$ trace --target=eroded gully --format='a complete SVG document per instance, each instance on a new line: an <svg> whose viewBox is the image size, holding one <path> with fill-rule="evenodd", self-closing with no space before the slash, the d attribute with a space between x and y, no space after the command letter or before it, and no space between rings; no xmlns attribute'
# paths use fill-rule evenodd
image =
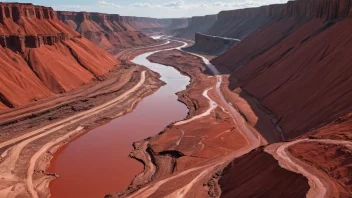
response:
<svg viewBox="0 0 352 198"><path fill-rule="evenodd" d="M126 189L136 174L143 170L143 166L135 160L128 158L128 154L132 149L132 143L139 140L155 135L169 124L183 119L187 116L188 110L186 106L178 101L175 93L184 90L190 81L189 77L182 75L174 68L159 64L149 62L146 58L152 54L160 51L156 51L143 54L131 61L137 64L143 65L160 74L162 80L167 84L160 88L157 92L141 101L132 113L126 115L113 120L107 124L97 128L74 140L57 151L47 172L54 172L60 175L60 178L55 180L50 183L50 189L52 197L102 197L108 193Z"/></svg>

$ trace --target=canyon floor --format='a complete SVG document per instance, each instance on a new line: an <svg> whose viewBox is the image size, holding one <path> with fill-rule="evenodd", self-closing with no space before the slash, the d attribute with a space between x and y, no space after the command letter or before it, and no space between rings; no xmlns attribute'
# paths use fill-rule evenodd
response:
<svg viewBox="0 0 352 198"><path fill-rule="evenodd" d="M178 49L157 52L148 57L149 61L173 67L183 74L190 77L191 81L186 90L177 93L179 101L185 104L190 112L184 120L172 123L162 131L155 131L155 135L133 143L134 150L129 155L144 165L144 171L137 175L125 191L111 192L105 197L252 197L260 194L265 197L348 197L351 193L350 159L352 146L345 132L343 136L332 137L328 132L329 128L318 129L309 136L286 142L279 128L273 121L275 117L263 109L255 99L240 90L231 91L228 87L229 75L222 74L209 62L210 56L205 57ZM169 40L155 46L130 49L115 53L115 58L119 59L123 66L110 73L106 80L95 82L72 92L66 93L56 98L49 98L30 106L26 106L0 115L0 129L7 132L0 135L0 197L46 197L50 195L49 182L59 176L54 173L47 173L47 168L55 152L70 141L97 127L105 124L132 111L143 98L156 92L163 84L159 75L145 67L134 64L129 60L143 53L189 45L183 41ZM337 159L338 164L329 163L329 159ZM339 122L349 124L349 117ZM329 151L321 154L322 149ZM316 154L323 157L315 158ZM330 127L335 127L333 122Z"/></svg>
<svg viewBox="0 0 352 198"><path fill-rule="evenodd" d="M205 65L202 58L177 50L165 51L154 54L148 58L151 61L174 67L182 73L191 77L191 83L185 91L178 93L179 100L186 104L189 109L189 115L187 119L170 125L156 136L134 143L135 149L130 156L141 161L145 164L145 168L143 172L135 178L130 187L124 192L111 194L111 196L123 197L127 196L136 197L206 197L212 187L210 181L213 175L220 170L234 158L242 155L259 146L264 143L259 135L254 128L247 124L241 115L232 106L227 103L220 90L220 86L222 82L222 76L214 75L212 70ZM214 197L219 196L219 191L214 190Z"/></svg>

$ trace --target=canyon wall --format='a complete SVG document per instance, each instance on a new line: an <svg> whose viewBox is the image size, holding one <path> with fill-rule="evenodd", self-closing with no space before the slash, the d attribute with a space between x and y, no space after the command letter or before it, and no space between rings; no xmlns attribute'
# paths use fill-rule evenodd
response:
<svg viewBox="0 0 352 198"><path fill-rule="evenodd" d="M216 55L218 55L226 51L241 41L237 40L239 39L227 38L219 37L215 36L207 35L199 33L195 33L195 41L194 45L190 47L185 49L185 50L193 52L197 52L205 54Z"/></svg>
<svg viewBox="0 0 352 198"><path fill-rule="evenodd" d="M105 50L120 49L141 46L149 45L155 43L155 41L144 34L139 30L145 29L152 28L159 28L164 26L155 19L147 18L141 18L125 16L121 16L117 14L90 13L88 12L61 12L61 10L58 14L59 19L100 47Z"/></svg>
<svg viewBox="0 0 352 198"><path fill-rule="evenodd" d="M217 15L208 15L204 16L196 16L189 19L188 20L188 26L185 28L183 28L175 30L176 34L176 37L181 38L189 39L194 40L195 38L195 33L197 32L202 33L207 32L208 29L214 25L217 20Z"/></svg>
<svg viewBox="0 0 352 198"><path fill-rule="evenodd" d="M177 34L177 30L180 29L186 28L188 25L189 19L185 18L176 18L171 20L171 24L169 25L165 31L168 34L173 34L173 35Z"/></svg>
<svg viewBox="0 0 352 198"><path fill-rule="evenodd" d="M114 58L87 40L81 37L80 34L58 20L56 12L51 8L29 4L9 3L0 3L0 106L0 110L6 110L24 105L49 97L53 97L58 94L72 90L90 82L96 78L100 78L119 64Z"/></svg>
<svg viewBox="0 0 352 198"><path fill-rule="evenodd" d="M215 24L205 32L206 34L225 37L236 38L241 40L243 39L264 25L270 22L283 16L285 12L286 4L277 4L275 5L271 5L254 8L249 8L241 9L237 10L223 11L218 14L218 18Z"/></svg>
<svg viewBox="0 0 352 198"><path fill-rule="evenodd" d="M241 87L243 91L253 96L267 109L275 114L277 118L277 122L283 130L283 135L288 139L296 137L313 129L324 125L352 111L352 101L348 98L352 98L352 69L349 64L352 60L350 55L352 47L351 36L352 19L348 17L350 12L350 0L308 0L306 1L295 1L289 2L285 5L284 16L265 25L242 41L237 45L212 61L217 67L228 70L231 74L231 89Z"/></svg>

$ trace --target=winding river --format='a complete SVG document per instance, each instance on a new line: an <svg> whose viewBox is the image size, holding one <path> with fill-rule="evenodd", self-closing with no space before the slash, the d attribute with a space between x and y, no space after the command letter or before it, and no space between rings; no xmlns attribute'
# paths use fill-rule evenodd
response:
<svg viewBox="0 0 352 198"><path fill-rule="evenodd" d="M186 106L178 101L175 93L184 90L190 81L189 77L182 75L174 68L159 64L149 62L146 58L157 51L138 55L132 62L145 66L161 75L161 80L167 84L160 88L157 92L150 96L143 99L132 113L126 115L113 120L107 124L99 127L79 137L60 149L55 155L47 172L54 172L60 175L60 178L55 180L50 183L50 188L52 197L59 198L63 197L68 198L75 198L80 197L91 198L102 197L108 193L123 190L128 187L134 176L143 170L143 166L135 160L128 158L128 155L132 149L132 143L154 135L161 131L168 125L173 122L181 120L187 116L188 110Z"/></svg>

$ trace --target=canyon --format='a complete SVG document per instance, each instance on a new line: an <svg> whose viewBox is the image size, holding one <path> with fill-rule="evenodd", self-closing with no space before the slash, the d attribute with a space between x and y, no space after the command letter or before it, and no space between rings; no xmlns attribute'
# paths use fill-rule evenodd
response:
<svg viewBox="0 0 352 198"><path fill-rule="evenodd" d="M222 11L214 15L162 19L90 12L56 11L48 7L19 3L0 3L0 149L0 197L151 197L352 197L352 109L351 98L352 70L350 64L351 0L296 0L281 4Z"/></svg>
<svg viewBox="0 0 352 198"><path fill-rule="evenodd" d="M141 46L145 46L155 44L155 41L151 38L142 33L141 30L145 30L145 31L149 28L155 29L156 28L165 28L165 24L161 21L145 18L146 19L141 18L121 16L117 14L89 13L87 12L58 12L58 18L74 30L75 30L101 48L105 50L121 49Z"/></svg>

